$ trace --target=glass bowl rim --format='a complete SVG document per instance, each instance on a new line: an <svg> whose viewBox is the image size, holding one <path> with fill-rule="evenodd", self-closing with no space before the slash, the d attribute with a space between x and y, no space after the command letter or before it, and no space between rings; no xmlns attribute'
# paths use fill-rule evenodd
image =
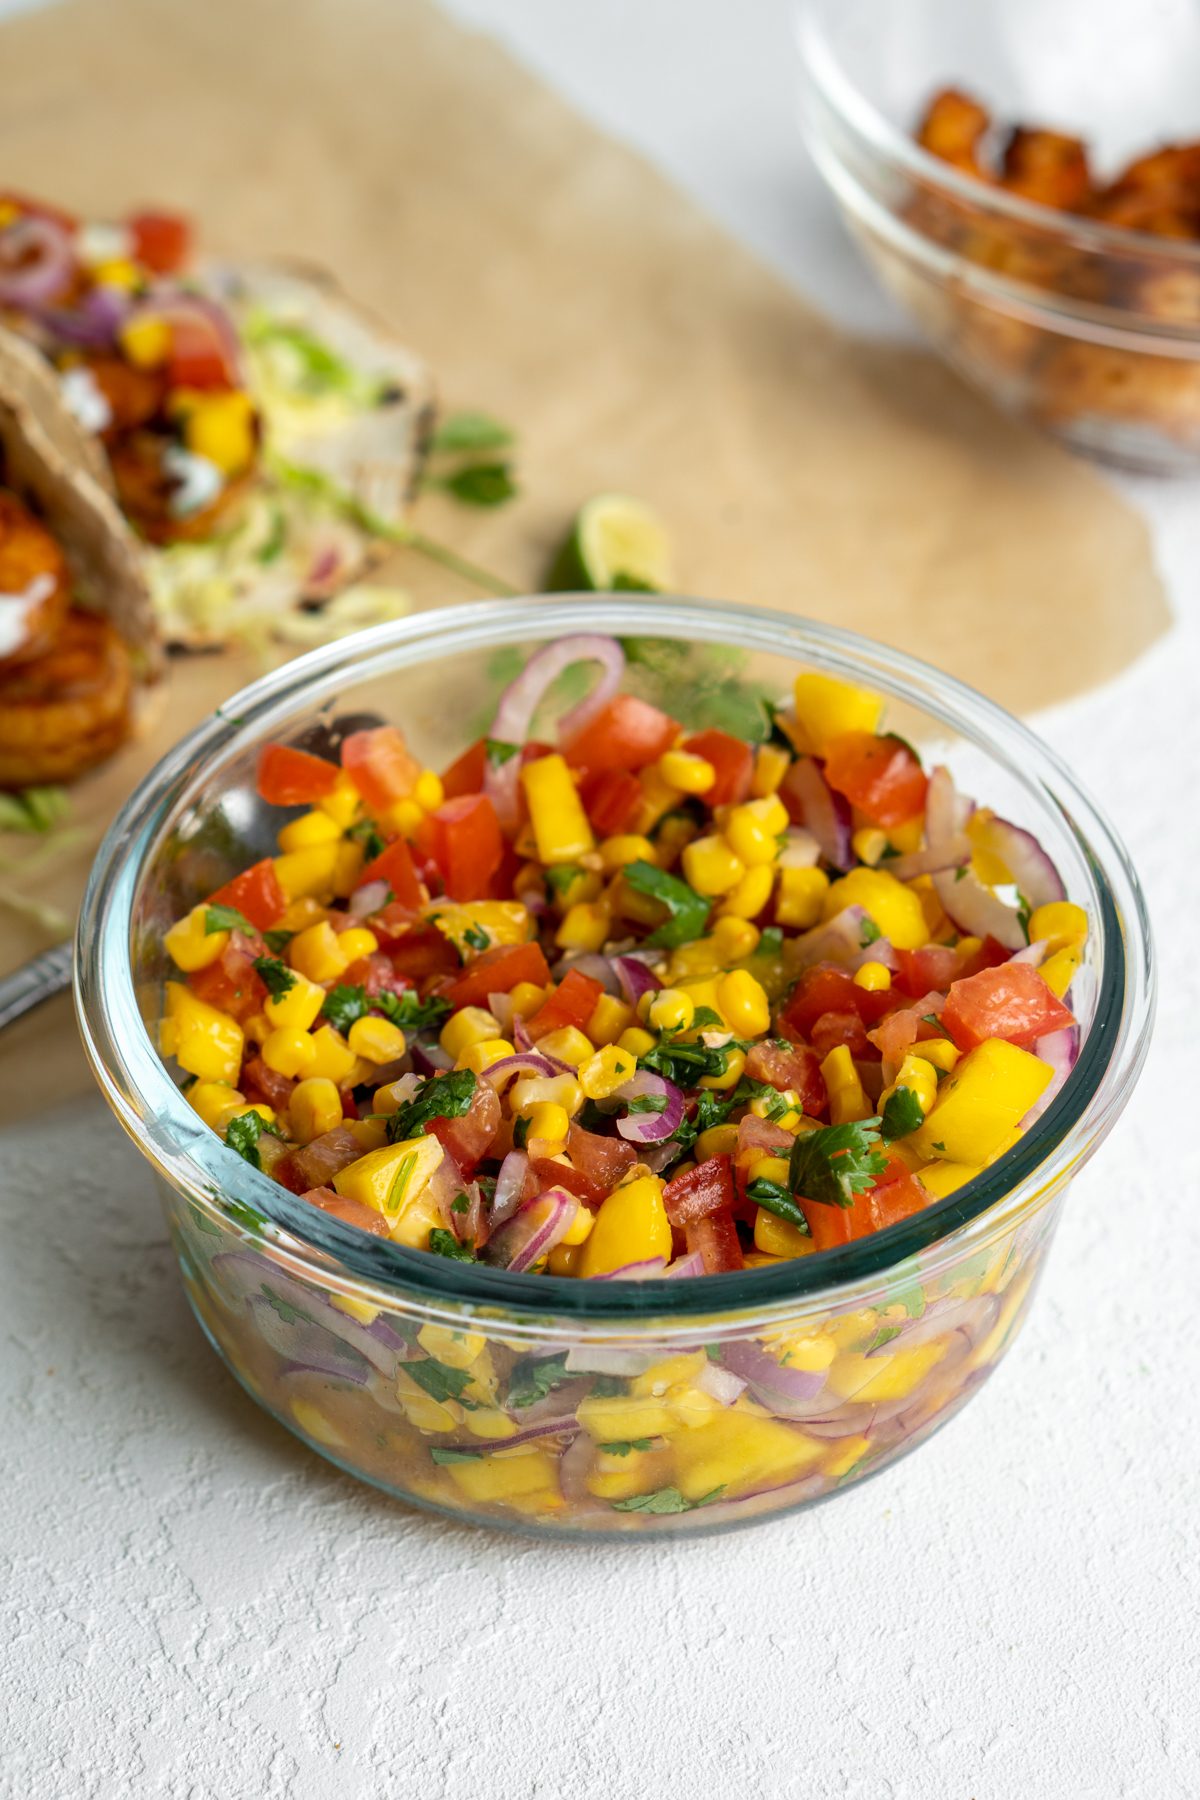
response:
<svg viewBox="0 0 1200 1800"><path fill-rule="evenodd" d="M821 666L912 703L999 762L1059 816L1089 868L1099 898L1103 953L1095 1012L1075 1066L1055 1101L1018 1144L966 1186L905 1220L849 1245L761 1268L685 1281L591 1282L541 1275L532 1278L437 1257L361 1233L313 1208L252 1167L198 1120L172 1079L142 1021L134 987L130 944L134 907L146 861L194 773L215 759L227 761L260 732L284 725L300 704L314 704L346 685L440 658L596 630L597 594L531 596L428 610L358 633L302 655L240 690L175 746L136 787L101 842L87 885L76 935L75 999L85 1049L108 1104L144 1154L176 1190L239 1228L248 1207L288 1240L278 1248L318 1281L351 1276L404 1306L490 1307L503 1314L596 1323L783 1310L866 1283L975 1226L993 1227L1060 1183L1090 1152L1123 1107L1145 1057L1153 1011L1153 966L1149 922L1140 886L1121 840L1060 758L1021 722L974 689L915 657L849 631L796 615L746 605L641 593L603 596L608 633L738 646Z"/></svg>
<svg viewBox="0 0 1200 1800"><path fill-rule="evenodd" d="M869 99L851 77L832 46L824 26L823 10L829 0L797 0L794 12L796 38L805 75L836 117L872 152L933 188L940 188L978 208L1049 233L1057 221L1059 235L1070 238L1075 247L1124 258L1133 252L1171 268L1200 268L1200 247L1058 211L1041 203L988 188L986 184L961 173L904 135ZM1147 315L1131 314L1143 322L1148 333L1155 323Z"/></svg>

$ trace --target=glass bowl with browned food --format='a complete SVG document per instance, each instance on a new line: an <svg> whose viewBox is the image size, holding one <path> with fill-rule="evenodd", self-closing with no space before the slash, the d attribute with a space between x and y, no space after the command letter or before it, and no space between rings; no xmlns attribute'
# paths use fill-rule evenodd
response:
<svg viewBox="0 0 1200 1800"><path fill-rule="evenodd" d="M170 755L130 801L99 853L81 919L76 979L85 1043L108 1101L155 1171L189 1300L212 1345L262 1407L339 1466L407 1500L462 1519L560 1535L701 1531L752 1521L837 1493L919 1444L976 1391L1020 1327L1071 1178L1120 1114L1144 1057L1152 1005L1148 923L1122 846L1066 770L1024 727L969 689L898 651L777 613L640 594L481 605L422 615L305 656L248 689Z"/></svg>
<svg viewBox="0 0 1200 1800"><path fill-rule="evenodd" d="M1041 5L1029 0L966 7L944 0L806 0L799 17L804 126L813 155L855 236L884 281L951 364L995 402L1097 459L1152 472L1188 472L1200 457L1200 116L1192 76L1200 56L1200 13L1178 4L1156 10L1152 25L1139 10L1112 3Z"/></svg>

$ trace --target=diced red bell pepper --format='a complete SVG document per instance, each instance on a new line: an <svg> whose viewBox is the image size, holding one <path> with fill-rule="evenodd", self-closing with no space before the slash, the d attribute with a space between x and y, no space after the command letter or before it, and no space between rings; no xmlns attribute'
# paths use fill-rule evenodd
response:
<svg viewBox="0 0 1200 1800"><path fill-rule="evenodd" d="M594 830L603 838L633 831L643 805L644 791L637 777L628 771L609 770L584 776L580 789L580 796Z"/></svg>
<svg viewBox="0 0 1200 1800"><path fill-rule="evenodd" d="M928 781L915 755L899 738L864 732L850 732L834 738L828 748L824 766L825 781L858 808L871 822L886 829L898 826L924 812Z"/></svg>
<svg viewBox="0 0 1200 1800"><path fill-rule="evenodd" d="M505 843L491 799L482 793L460 796L444 802L427 817L419 834L420 842L437 865L447 896L454 901L463 902L487 897L491 881L502 860Z"/></svg>
<svg viewBox="0 0 1200 1800"><path fill-rule="evenodd" d="M486 741L481 737L456 759L443 773L441 777L445 799L450 799L482 791L487 768Z"/></svg>
<svg viewBox="0 0 1200 1800"><path fill-rule="evenodd" d="M887 1169L871 1189L859 1195L851 1209L853 1237L857 1238L869 1235L924 1210L932 1198L898 1156L889 1153Z"/></svg>
<svg viewBox="0 0 1200 1800"><path fill-rule="evenodd" d="M803 1197L798 1197L798 1202L808 1224L810 1234L815 1250L820 1251L835 1248L850 1242L854 1234L851 1216L852 1209L810 1201Z"/></svg>
<svg viewBox="0 0 1200 1800"><path fill-rule="evenodd" d="M411 792L420 774L420 766L408 751L403 735L395 727L383 726L350 734L343 742L341 752L342 764L369 810L378 815Z"/></svg>
<svg viewBox="0 0 1200 1800"><path fill-rule="evenodd" d="M381 880L391 889L393 899L406 908L417 911L423 903L424 897L418 881L408 843L402 838L397 838L362 870L357 886L362 887Z"/></svg>
<svg viewBox="0 0 1200 1800"><path fill-rule="evenodd" d="M541 947L537 942L510 946L497 946L483 952L465 967L446 991L446 997L455 1009L467 1006L485 1006L491 993L508 993L522 981L544 986L550 982L550 971Z"/></svg>
<svg viewBox="0 0 1200 1800"><path fill-rule="evenodd" d="M177 273L188 261L191 250L191 229L189 221L183 215L153 211L143 211L132 214L126 222L132 241L134 259L157 274L166 275Z"/></svg>
<svg viewBox="0 0 1200 1800"><path fill-rule="evenodd" d="M711 728L686 738L683 748L708 761L716 770L716 781L703 795L704 803L710 807L743 802L749 796L753 774L753 753L749 744L719 729Z"/></svg>
<svg viewBox="0 0 1200 1800"><path fill-rule="evenodd" d="M388 1236L388 1224L382 1213L353 1200L339 1195L330 1187L320 1186L305 1191L300 1197L332 1217L377 1236Z"/></svg>
<svg viewBox="0 0 1200 1800"><path fill-rule="evenodd" d="M287 900L277 878L272 858L266 858L248 868L209 896L206 905L228 907L238 911L257 929L262 931L271 927L287 908Z"/></svg>
<svg viewBox="0 0 1200 1800"><path fill-rule="evenodd" d="M314 803L331 792L336 785L339 774L338 767L325 759L295 748L279 744L269 744L261 751L257 774L257 786L260 797L270 804L288 806Z"/></svg>
<svg viewBox="0 0 1200 1800"><path fill-rule="evenodd" d="M637 1153L632 1144L618 1137L606 1137L586 1130L573 1121L569 1128L566 1150L574 1173L581 1185L573 1186L571 1191L576 1192L591 1205L598 1206L637 1162Z"/></svg>
<svg viewBox="0 0 1200 1800"><path fill-rule="evenodd" d="M260 1011L267 998L267 988L254 968L254 959L262 952L260 946L236 930L218 960L188 975L187 985L197 997L240 1021L244 1021Z"/></svg>
<svg viewBox="0 0 1200 1800"><path fill-rule="evenodd" d="M248 1102L255 1104L267 1104L279 1112L285 1111L296 1084L295 1078L286 1076L270 1068L260 1056L255 1056L245 1064L240 1076L241 1088Z"/></svg>
<svg viewBox="0 0 1200 1800"><path fill-rule="evenodd" d="M491 1147L501 1120L502 1107L495 1089L488 1081L477 1080L467 1113L455 1118L437 1116L429 1121L426 1130L437 1138L462 1172L469 1177Z"/></svg>
<svg viewBox="0 0 1200 1800"><path fill-rule="evenodd" d="M965 958L958 973L960 978L972 976L986 969L1000 966L1009 960L1011 952L990 935L985 937L979 947Z"/></svg>
<svg viewBox="0 0 1200 1800"><path fill-rule="evenodd" d="M570 1026L582 1029L590 1018L604 990L600 982L573 968L568 971L561 982L526 1023L530 1037L535 1041L548 1033Z"/></svg>
<svg viewBox="0 0 1200 1800"><path fill-rule="evenodd" d="M669 1221L675 1229L684 1229L699 1220L723 1208L732 1209L735 1199L731 1157L725 1153L707 1158L665 1185L662 1197Z"/></svg>
<svg viewBox="0 0 1200 1800"><path fill-rule="evenodd" d="M865 1025L874 1025L893 1003L888 991L876 992L858 986L847 971L828 964L821 964L804 971L781 1015L782 1022L795 1028L803 1038L811 1037L812 1028L818 1018L829 1012L856 1012Z"/></svg>
<svg viewBox="0 0 1200 1800"><path fill-rule="evenodd" d="M820 1070L820 1057L814 1050L804 1046L781 1047L768 1041L755 1044L747 1054L745 1073L750 1079L767 1083L780 1091L793 1090L799 1095L802 1111L808 1116L821 1116L828 1104L826 1085Z"/></svg>
<svg viewBox="0 0 1200 1800"><path fill-rule="evenodd" d="M415 926L385 945L385 952L397 973L406 977L415 984L436 976L455 976L462 967L457 950L435 926Z"/></svg>
<svg viewBox="0 0 1200 1800"><path fill-rule="evenodd" d="M710 1212L686 1226L686 1242L688 1254L701 1253L705 1274L715 1274L739 1270L744 1267L744 1258L732 1210Z"/></svg>
<svg viewBox="0 0 1200 1800"><path fill-rule="evenodd" d="M631 695L617 695L563 747L566 760L572 768L585 770L590 774L613 770L636 771L651 763L672 746L679 732L679 724L659 709Z"/></svg>
<svg viewBox="0 0 1200 1800"><path fill-rule="evenodd" d="M988 1039L1001 1038L1029 1050L1039 1037L1074 1024L1074 1016L1031 964L1011 961L1004 965L987 969L952 984L942 1014L942 1023L961 1050L971 1050Z"/></svg>

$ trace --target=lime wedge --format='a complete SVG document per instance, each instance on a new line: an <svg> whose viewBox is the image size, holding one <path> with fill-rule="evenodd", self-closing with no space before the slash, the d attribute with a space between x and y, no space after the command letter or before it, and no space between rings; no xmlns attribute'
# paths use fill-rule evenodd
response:
<svg viewBox="0 0 1200 1800"><path fill-rule="evenodd" d="M546 584L548 591L611 591L624 589L660 591L671 586L670 545L666 531L657 516L641 502L621 494L601 494L587 501L580 509L567 536L554 558Z"/></svg>

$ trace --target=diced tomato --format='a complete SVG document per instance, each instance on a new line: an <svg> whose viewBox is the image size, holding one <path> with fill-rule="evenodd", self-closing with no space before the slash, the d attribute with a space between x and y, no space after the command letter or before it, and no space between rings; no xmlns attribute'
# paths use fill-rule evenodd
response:
<svg viewBox="0 0 1200 1800"><path fill-rule="evenodd" d="M853 1010L843 1011L832 1010L821 1015L814 1023L809 1034L812 1045L823 1059L835 1048L846 1047L854 1058L872 1056L873 1047L868 1039L865 1026L859 1013Z"/></svg>
<svg viewBox="0 0 1200 1800"><path fill-rule="evenodd" d="M416 875L411 852L404 838L397 838L362 870L357 886L362 887L381 880L391 889L393 899L404 907L416 911L423 903L424 897Z"/></svg>
<svg viewBox="0 0 1200 1800"><path fill-rule="evenodd" d="M586 1189L572 1188L591 1205L599 1205L637 1161L637 1153L632 1144L618 1137L603 1137L572 1122L569 1128L566 1150L575 1174L588 1185Z"/></svg>
<svg viewBox="0 0 1200 1800"><path fill-rule="evenodd" d="M421 841L438 867L447 896L453 900L463 902L486 897L491 880L503 857L504 841L491 798L483 794L461 795L444 802L428 816L423 825Z"/></svg>
<svg viewBox="0 0 1200 1800"><path fill-rule="evenodd" d="M600 982L573 968L568 971L559 985L527 1021L528 1034L535 1041L550 1032L570 1026L582 1029L590 1018L604 990Z"/></svg>
<svg viewBox="0 0 1200 1800"><path fill-rule="evenodd" d="M872 991L858 986L848 971L826 964L820 964L805 971L800 978L781 1015L781 1021L797 1030L802 1037L811 1038L812 1027L820 1016L829 1012L856 1012L865 1024L874 1025L893 1003L888 991Z"/></svg>
<svg viewBox="0 0 1200 1800"><path fill-rule="evenodd" d="M677 1229L684 1229L702 1218L723 1208L731 1209L735 1199L731 1157L723 1154L710 1157L669 1182L663 1190L663 1200L670 1223Z"/></svg>
<svg viewBox="0 0 1200 1800"><path fill-rule="evenodd" d="M738 1124L736 1159L739 1169L744 1170L763 1157L790 1154L794 1137L777 1123L762 1119L752 1113L746 1113Z"/></svg>
<svg viewBox="0 0 1200 1800"><path fill-rule="evenodd" d="M330 1187L320 1186L306 1191L299 1196L330 1216L377 1236L388 1236L388 1224L381 1212L339 1195Z"/></svg>
<svg viewBox="0 0 1200 1800"><path fill-rule="evenodd" d="M385 952L397 973L416 983L432 977L458 974L461 964L456 949L435 926L415 926L385 946Z"/></svg>
<svg viewBox="0 0 1200 1800"><path fill-rule="evenodd" d="M898 968L893 981L893 988L915 999L933 990L945 993L951 984L962 972L962 958L957 948L945 945L930 944L914 950L900 950L896 952Z"/></svg>
<svg viewBox="0 0 1200 1800"><path fill-rule="evenodd" d="M495 1089L487 1080L477 1080L468 1111L458 1118L435 1117L428 1122L427 1131L438 1139L464 1175L470 1176L491 1147L501 1120L502 1107Z"/></svg>
<svg viewBox="0 0 1200 1800"><path fill-rule="evenodd" d="M689 1255L699 1252L703 1260L705 1274L715 1274L739 1270L744 1267L744 1259L732 1209L707 1213L686 1226L686 1242Z"/></svg>
<svg viewBox="0 0 1200 1800"><path fill-rule="evenodd" d="M928 992L911 1007L899 1007L887 1014L869 1034L871 1041L886 1060L898 1064L915 1043L943 1035L938 1025L929 1023L929 1019L938 1020L945 1002L942 993Z"/></svg>
<svg viewBox="0 0 1200 1800"><path fill-rule="evenodd" d="M262 953L260 947L239 931L234 931L220 957L212 963L189 974L187 985L198 998L243 1022L260 1011L267 998L267 988L253 966L256 956Z"/></svg>
<svg viewBox="0 0 1200 1800"><path fill-rule="evenodd" d="M1073 1015L1030 963L1009 962L1005 965L987 969L951 984L941 1021L961 1050L969 1050L989 1039L1002 1038L1022 1048L1030 1049L1039 1037L1075 1023Z"/></svg>
<svg viewBox="0 0 1200 1800"><path fill-rule="evenodd" d="M238 911L258 930L267 930L286 911L287 901L276 875L272 858L266 858L247 869L210 895L206 904L210 906L225 906Z"/></svg>
<svg viewBox="0 0 1200 1800"><path fill-rule="evenodd" d="M958 972L959 978L969 977L989 968L997 967L1008 962L1011 952L990 935L984 938L979 948L965 958Z"/></svg>
<svg viewBox="0 0 1200 1800"><path fill-rule="evenodd" d="M294 1079L269 1068L259 1055L245 1064L240 1077L241 1089L248 1101L254 1104L267 1104L279 1112L286 1109L296 1083Z"/></svg>
<svg viewBox="0 0 1200 1800"><path fill-rule="evenodd" d="M489 881L486 897L490 899L511 901L514 897L517 873L523 865L524 859L518 854L513 843L506 838L503 841L501 858Z"/></svg>
<svg viewBox="0 0 1200 1800"><path fill-rule="evenodd" d="M703 797L706 806L713 807L729 804L739 804L749 796L753 773L753 751L747 743L721 730L711 728L686 738L684 749L707 760L716 770L716 781Z"/></svg>
<svg viewBox="0 0 1200 1800"><path fill-rule="evenodd" d="M182 215L163 212L145 211L132 214L125 223L132 236L134 259L159 275L176 274L188 260L191 250L191 230L189 221Z"/></svg>
<svg viewBox="0 0 1200 1800"><path fill-rule="evenodd" d="M915 755L899 738L864 732L851 732L838 736L829 744L823 772L829 785L841 793L873 823L884 828L896 827L924 812L928 781Z"/></svg>
<svg viewBox="0 0 1200 1800"><path fill-rule="evenodd" d="M441 776L445 799L449 799L480 792L483 788L487 764L486 739L480 738L452 763Z"/></svg>
<svg viewBox="0 0 1200 1800"><path fill-rule="evenodd" d="M395 727L383 726L350 734L343 742L341 751L342 763L369 810L379 814L410 793L420 774L420 766L408 751L403 735Z"/></svg>
<svg viewBox="0 0 1200 1800"><path fill-rule="evenodd" d="M850 1242L854 1233L850 1214L852 1209L815 1202L799 1197L798 1202L808 1224L811 1238L815 1249L821 1251L841 1246Z"/></svg>
<svg viewBox="0 0 1200 1800"><path fill-rule="evenodd" d="M340 1124L307 1145L295 1148L276 1165L275 1176L292 1191L300 1195L314 1188L326 1186L336 1174L363 1155L363 1148L356 1134L345 1124Z"/></svg>
<svg viewBox="0 0 1200 1800"><path fill-rule="evenodd" d="M174 305L168 309L169 345L167 356L167 383L169 388L186 388L204 390L227 390L237 386L238 375L219 325L213 318L198 310L186 310Z"/></svg>
<svg viewBox="0 0 1200 1800"><path fill-rule="evenodd" d="M257 787L261 798L268 803L287 806L313 803L331 792L337 783L339 771L335 764L304 751L280 744L269 744L262 751L258 762Z"/></svg>
<svg viewBox="0 0 1200 1800"><path fill-rule="evenodd" d="M857 1238L869 1235L925 1209L931 1197L899 1157L889 1153L887 1169L872 1188L857 1197L851 1212L853 1237Z"/></svg>
<svg viewBox="0 0 1200 1800"><path fill-rule="evenodd" d="M815 1051L804 1046L792 1046L785 1049L768 1042L754 1044L747 1056L745 1073L750 1079L767 1083L780 1091L793 1090L799 1095L802 1111L808 1116L821 1116L828 1104L826 1085L820 1070L820 1057Z"/></svg>
<svg viewBox="0 0 1200 1800"><path fill-rule="evenodd" d="M549 968L539 943L531 942L513 946L495 946L476 957L462 971L446 991L446 997L455 1009L466 1006L486 1006L488 994L507 993L523 981L545 986L551 981Z"/></svg>
<svg viewBox="0 0 1200 1800"><path fill-rule="evenodd" d="M631 695L619 695L610 702L563 747L566 760L573 768L586 770L590 774L613 770L636 771L654 761L673 744L679 732L679 724L657 708Z"/></svg>
<svg viewBox="0 0 1200 1800"><path fill-rule="evenodd" d="M580 787L581 799L595 831L603 837L631 832L643 805L644 791L635 774L621 770L609 770L585 776Z"/></svg>
<svg viewBox="0 0 1200 1800"><path fill-rule="evenodd" d="M411 989L412 983L404 976L397 974L388 955L382 951L376 951L351 963L339 979L342 984L363 988L368 998L375 998L384 993L400 993Z"/></svg>

